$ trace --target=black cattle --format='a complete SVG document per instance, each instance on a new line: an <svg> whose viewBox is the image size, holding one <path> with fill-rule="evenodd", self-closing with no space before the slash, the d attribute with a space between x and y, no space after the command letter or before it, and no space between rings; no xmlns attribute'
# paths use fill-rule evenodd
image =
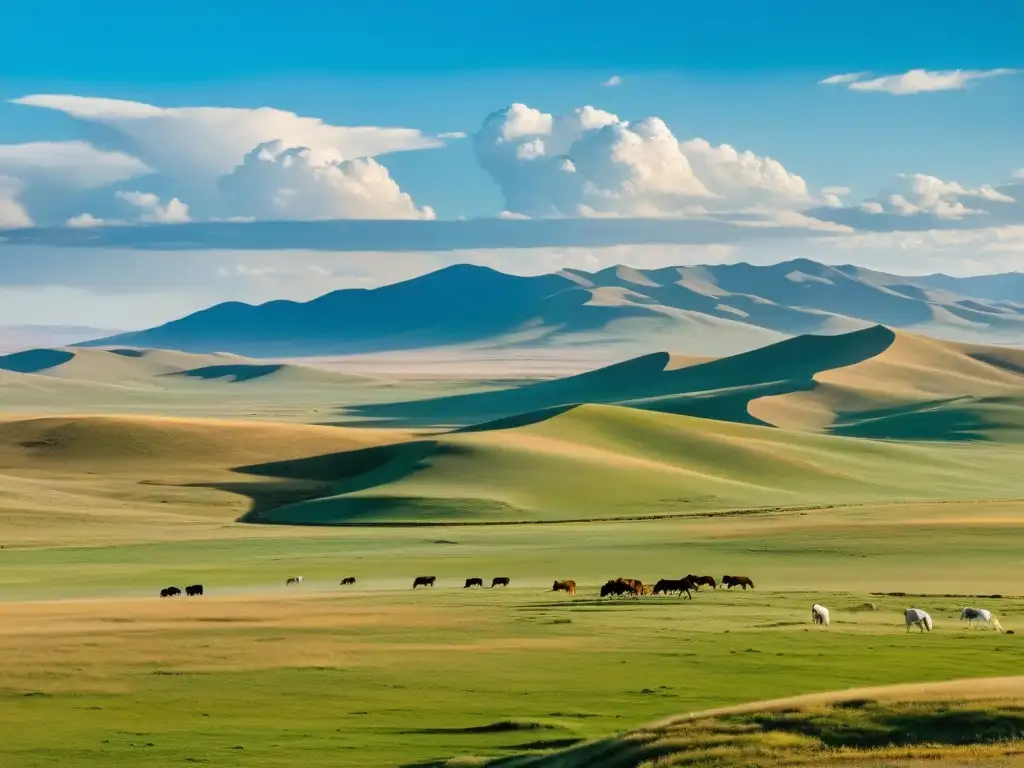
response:
<svg viewBox="0 0 1024 768"><path fill-rule="evenodd" d="M414 579L413 588L414 589L418 586L428 586L433 587L436 580L436 576L419 576Z"/></svg>
<svg viewBox="0 0 1024 768"><path fill-rule="evenodd" d="M181 594L181 590L176 587L173 586L162 589L160 592L160 597L171 597L176 596Z"/></svg>
<svg viewBox="0 0 1024 768"><path fill-rule="evenodd" d="M340 580L340 585L350 585L356 583L356 577L347 577Z"/></svg>
<svg viewBox="0 0 1024 768"><path fill-rule="evenodd" d="M495 577L492 581L491 586L492 588L496 586L509 586L510 582L510 577Z"/></svg>
<svg viewBox="0 0 1024 768"><path fill-rule="evenodd" d="M186 596L202 596L204 591L201 584L194 585L188 586L185 589Z"/></svg>
<svg viewBox="0 0 1024 768"><path fill-rule="evenodd" d="M483 587L483 582L482 578L475 577L473 578L468 578L465 583L464 588L469 588L475 586Z"/></svg>

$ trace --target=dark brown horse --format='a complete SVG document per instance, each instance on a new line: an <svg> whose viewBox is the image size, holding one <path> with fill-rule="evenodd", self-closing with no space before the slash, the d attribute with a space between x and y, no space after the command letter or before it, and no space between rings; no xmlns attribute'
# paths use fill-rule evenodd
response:
<svg viewBox="0 0 1024 768"><path fill-rule="evenodd" d="M725 586L730 589L734 586L742 586L744 592L748 586L753 590L754 588L754 584L751 579L745 576L727 576L722 577L721 583Z"/></svg>
<svg viewBox="0 0 1024 768"><path fill-rule="evenodd" d="M677 592L681 595L685 592L688 598L692 600L691 590L697 589L689 578L682 579L661 579L654 585L653 594L657 595L662 593L669 594L673 592Z"/></svg>
<svg viewBox="0 0 1024 768"><path fill-rule="evenodd" d="M492 588L496 586L509 586L510 582L510 577L495 577L492 581L491 586Z"/></svg>
<svg viewBox="0 0 1024 768"><path fill-rule="evenodd" d="M576 595L576 583L572 580L566 580L562 581L554 581L552 591L564 591L571 595Z"/></svg>
<svg viewBox="0 0 1024 768"><path fill-rule="evenodd" d="M465 583L464 588L469 588L475 586L483 587L483 582L482 578L468 578Z"/></svg>
<svg viewBox="0 0 1024 768"><path fill-rule="evenodd" d="M433 587L436 580L435 576L419 576L414 579L413 588L414 589L418 586L428 586Z"/></svg>
<svg viewBox="0 0 1024 768"><path fill-rule="evenodd" d="M716 590L717 584L715 580L712 576L699 576L691 574L685 577L694 583L696 589L702 586L709 586Z"/></svg>
<svg viewBox="0 0 1024 768"><path fill-rule="evenodd" d="M642 591L642 583L636 580L619 578L621 579L610 580L601 587L600 596L605 597L612 595L619 596L627 594L632 595L639 595Z"/></svg>

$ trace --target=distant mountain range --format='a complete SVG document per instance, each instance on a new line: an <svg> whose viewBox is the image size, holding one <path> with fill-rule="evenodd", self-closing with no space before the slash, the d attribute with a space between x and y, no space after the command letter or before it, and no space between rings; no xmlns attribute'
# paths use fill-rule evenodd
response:
<svg viewBox="0 0 1024 768"><path fill-rule="evenodd" d="M611 356L667 350L690 354L719 356L745 351L800 334L839 334L878 324L956 341L1010 344L1024 344L1024 275L1018 273L962 278L937 275L909 277L872 271L851 265L833 266L800 259L769 266L735 265L675 267L644 271L620 265L593 273L573 269L535 277L513 276L480 266L458 265L377 289L338 290L308 302L274 301L257 306L229 301L157 327L83 342L80 346L124 346L180 350L199 353L227 352L255 357L335 355L448 347L466 350L544 348L557 350L582 345L606 347Z"/></svg>

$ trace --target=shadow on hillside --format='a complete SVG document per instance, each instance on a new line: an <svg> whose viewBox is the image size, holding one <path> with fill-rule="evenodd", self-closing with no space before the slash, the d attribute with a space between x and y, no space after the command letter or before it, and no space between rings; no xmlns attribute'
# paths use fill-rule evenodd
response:
<svg viewBox="0 0 1024 768"><path fill-rule="evenodd" d="M0 370L5 370L16 373L24 373L29 374L38 373L58 367L71 361L75 356L73 352L57 349L36 349L0 356Z"/></svg>
<svg viewBox="0 0 1024 768"><path fill-rule="evenodd" d="M366 425L365 418L385 426L443 424L459 427L498 421L515 415L581 404L619 404L709 418L758 423L746 411L746 406L753 398L812 389L815 385L813 378L819 372L849 366L881 354L895 341L895 333L881 325L839 336L801 336L749 352L675 370L666 370L671 357L665 353L655 353L579 375L496 391L394 403L362 405L342 410L342 414L357 418L349 423Z"/></svg>
<svg viewBox="0 0 1024 768"><path fill-rule="evenodd" d="M435 441L423 440L322 455L299 459L232 468L234 472L265 479L249 481L192 484L187 487L211 488L248 497L251 501L251 508L236 521L247 523L310 525L319 524L298 516L294 519L273 514L286 507L329 497L342 496L396 482L427 467L433 458L461 452L459 447L439 444ZM353 515L366 514L365 499L352 499Z"/></svg>
<svg viewBox="0 0 1024 768"><path fill-rule="evenodd" d="M176 371L164 375L168 377L179 378L191 378L205 380L227 379L233 382L244 382L259 379L278 372L284 368L284 364L237 364L233 365L212 365L184 371Z"/></svg>
<svg viewBox="0 0 1024 768"><path fill-rule="evenodd" d="M829 433L840 436L911 442L941 441L948 442L990 442L1000 430L1016 428L1024 431L1024 410L1018 402L1008 398L976 398L967 396L853 414L840 414L837 423L828 429Z"/></svg>

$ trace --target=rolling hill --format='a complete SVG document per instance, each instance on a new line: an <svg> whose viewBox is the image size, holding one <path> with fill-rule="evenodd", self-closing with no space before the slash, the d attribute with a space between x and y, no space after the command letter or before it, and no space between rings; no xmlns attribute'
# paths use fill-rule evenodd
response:
<svg viewBox="0 0 1024 768"><path fill-rule="evenodd" d="M645 766L744 766L748 768L775 768L781 765L848 766L987 766L1004 768L1021 764L1019 745L1009 734L1024 725L1024 707L1018 699L1024 677L1001 677L875 687L808 695L686 714L618 735L554 751L546 755L526 755L465 764L506 768L641 768Z"/></svg>
<svg viewBox="0 0 1024 768"><path fill-rule="evenodd" d="M583 344L606 349L610 358L671 349L683 354L716 355L739 353L796 335L842 333L878 324L960 341L1024 343L1024 305L978 281L963 283L964 294L957 293L958 279L900 277L849 266L834 267L803 259L763 267L744 264L639 270L621 265L593 273L573 269L535 277L514 276L465 263L374 290L340 290L307 302L275 301L256 306L237 302L220 304L158 327L84 342L86 346L130 345L207 353L220 350L256 357L330 355L448 347L462 349L570 348Z"/></svg>
<svg viewBox="0 0 1024 768"><path fill-rule="evenodd" d="M1024 490L1024 479L1019 479L1019 446L999 443L967 446L954 443L909 444L806 433L614 406L586 405L530 415L500 428L454 433L305 460L239 467L239 473L290 482L307 481L310 496L277 506L257 503L247 522L308 525L449 522L529 522L640 517L750 507L915 499L1018 498Z"/></svg>
<svg viewBox="0 0 1024 768"><path fill-rule="evenodd" d="M346 409L348 415L398 424L443 423L466 429L497 428L584 403L614 404L647 410L794 429L881 438L924 440L1024 440L1024 351L1006 347L989 347L943 342L876 326L836 336L801 336L740 354L680 367L672 365L666 353L648 355L575 376L494 391L436 399L361 406Z"/></svg>

